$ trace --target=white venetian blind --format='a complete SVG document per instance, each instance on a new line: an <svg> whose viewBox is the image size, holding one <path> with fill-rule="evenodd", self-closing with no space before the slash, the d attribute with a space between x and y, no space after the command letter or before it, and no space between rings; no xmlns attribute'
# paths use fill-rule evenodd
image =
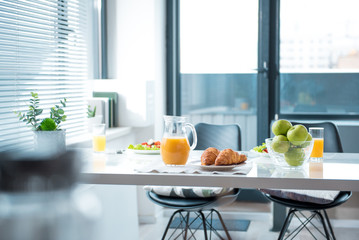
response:
<svg viewBox="0 0 359 240"><path fill-rule="evenodd" d="M28 148L33 146L33 134L30 127L19 121L13 110L27 112L31 92L39 93L40 106L44 111L40 118L49 117L49 109L56 104L60 105L60 99L67 98L67 106L64 110L68 120L60 125L62 129L66 129L67 139L85 132L86 127L84 123L85 119L88 75L87 24L87 0L1 0L0 5L0 150L7 150L17 148Z"/></svg>

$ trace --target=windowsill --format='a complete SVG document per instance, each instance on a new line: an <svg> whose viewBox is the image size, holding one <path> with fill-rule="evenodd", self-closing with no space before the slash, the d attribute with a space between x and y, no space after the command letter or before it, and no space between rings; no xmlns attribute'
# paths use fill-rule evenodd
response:
<svg viewBox="0 0 359 240"><path fill-rule="evenodd" d="M120 137L124 136L130 133L132 129L131 127L117 127L115 128L110 128L106 129L106 140L109 141L113 140ZM90 133L88 134L86 134L67 140L66 145L69 146L74 146L78 144L92 143L92 138Z"/></svg>

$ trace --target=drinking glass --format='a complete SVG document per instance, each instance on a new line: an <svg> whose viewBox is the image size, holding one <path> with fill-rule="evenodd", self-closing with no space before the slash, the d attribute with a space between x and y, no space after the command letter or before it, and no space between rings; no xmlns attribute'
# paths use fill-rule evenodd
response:
<svg viewBox="0 0 359 240"><path fill-rule="evenodd" d="M309 128L309 133L311 134L314 141L313 149L310 158L310 160L314 162L320 162L323 160L324 144L324 128L316 127L311 127L313 128Z"/></svg>
<svg viewBox="0 0 359 240"><path fill-rule="evenodd" d="M93 143L93 151L96 152L104 152L106 148L106 125L104 124L94 124L92 129Z"/></svg>

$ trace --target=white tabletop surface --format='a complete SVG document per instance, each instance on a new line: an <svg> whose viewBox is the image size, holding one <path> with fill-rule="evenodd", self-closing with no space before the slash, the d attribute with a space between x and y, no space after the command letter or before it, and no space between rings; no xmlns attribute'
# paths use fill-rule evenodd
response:
<svg viewBox="0 0 359 240"><path fill-rule="evenodd" d="M92 153L91 149L83 149L81 151L85 166L81 176L81 182L90 184L143 185L198 186L213 186L247 188L269 188L292 189L343 190L359 191L359 154L355 153L325 153L323 163L313 163L309 162L300 169L287 169L279 167L268 157L249 157L248 160L252 164L252 168L247 175L232 174L224 172L221 174L213 174L210 172L204 174L174 173L145 173L136 171L135 169L143 169L147 166L162 165L161 155L120 154L110 153ZM193 151L189 157L189 161L200 160L201 151Z"/></svg>

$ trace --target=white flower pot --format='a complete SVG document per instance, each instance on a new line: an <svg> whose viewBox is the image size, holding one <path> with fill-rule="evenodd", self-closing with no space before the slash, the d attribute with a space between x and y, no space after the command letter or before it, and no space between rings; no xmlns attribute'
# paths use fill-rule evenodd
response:
<svg viewBox="0 0 359 240"><path fill-rule="evenodd" d="M34 147L35 151L40 151L44 152L57 153L65 152L66 150L66 131L64 130L59 130L57 131L34 131Z"/></svg>

